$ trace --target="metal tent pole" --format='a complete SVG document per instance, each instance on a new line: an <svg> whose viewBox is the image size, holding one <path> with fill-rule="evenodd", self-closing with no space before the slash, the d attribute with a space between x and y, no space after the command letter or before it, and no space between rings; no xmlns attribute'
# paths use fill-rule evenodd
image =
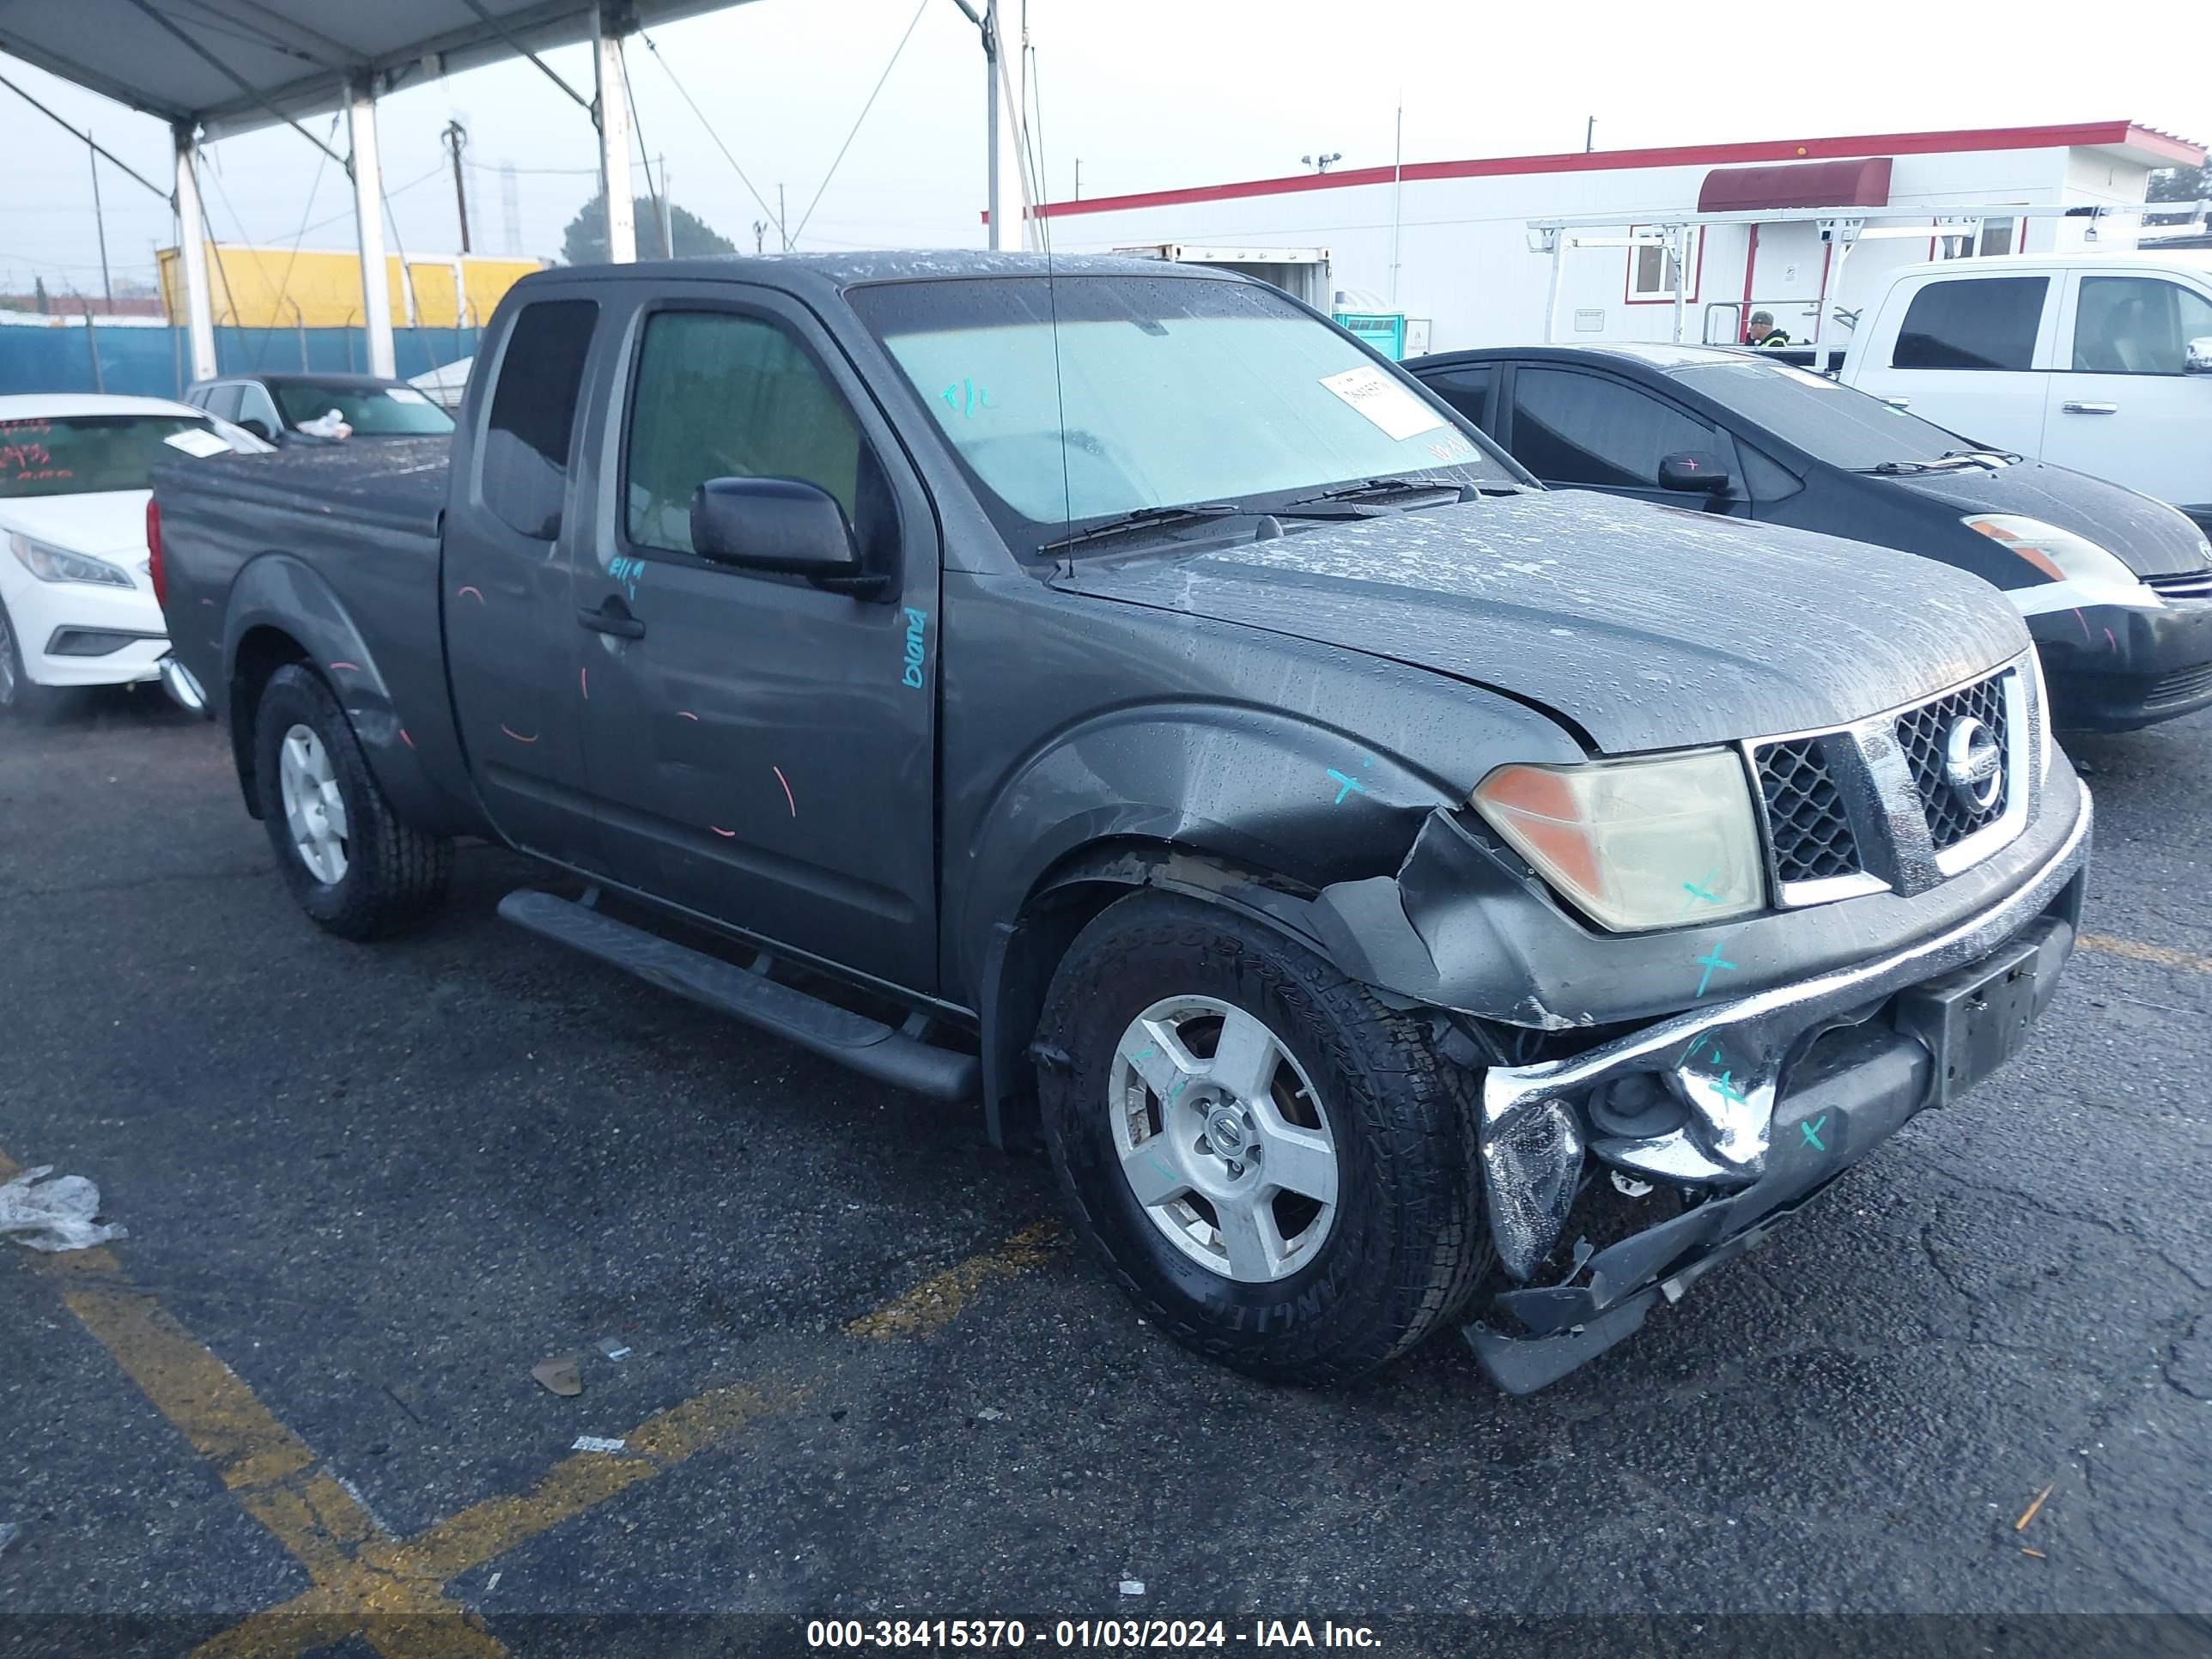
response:
<svg viewBox="0 0 2212 1659"><path fill-rule="evenodd" d="M192 380L210 380L217 372L216 348L206 254L204 216L196 178L197 138L191 125L180 123L173 129L176 161L176 205L179 222L179 261Z"/></svg>
<svg viewBox="0 0 2212 1659"><path fill-rule="evenodd" d="M988 179L990 247L995 251L1018 250L1030 246L1024 171L1023 101L1025 71L1021 40L1006 40L1002 26L1006 0L988 0L984 14L983 37L988 76Z"/></svg>
<svg viewBox="0 0 2212 1659"><path fill-rule="evenodd" d="M600 167L605 197L609 260L613 263L633 263L636 260L635 204L630 171L631 121L623 66L622 40L614 8L601 3L593 6L593 58L596 87L596 110L600 143Z"/></svg>
<svg viewBox="0 0 2212 1659"><path fill-rule="evenodd" d="M362 299L362 312L369 374L393 378L396 365L382 212L382 193L374 94L370 83L363 78L349 88L349 123Z"/></svg>

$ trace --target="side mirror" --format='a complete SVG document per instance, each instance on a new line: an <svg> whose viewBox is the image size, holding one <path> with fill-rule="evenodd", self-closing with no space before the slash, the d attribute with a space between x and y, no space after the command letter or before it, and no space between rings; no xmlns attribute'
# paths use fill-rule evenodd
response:
<svg viewBox="0 0 2212 1659"><path fill-rule="evenodd" d="M273 434L265 423L258 418L247 417L235 422L241 428L266 441L273 439Z"/></svg>
<svg viewBox="0 0 2212 1659"><path fill-rule="evenodd" d="M1716 495L1723 494L1730 488L1730 477L1711 451L1684 451L1668 454L1660 460L1657 483L1663 490Z"/></svg>
<svg viewBox="0 0 2212 1659"><path fill-rule="evenodd" d="M817 580L855 579L863 576L859 545L841 505L817 485L789 478L723 477L704 481L694 492L690 512L693 550L701 557L736 567L794 573Z"/></svg>
<svg viewBox="0 0 2212 1659"><path fill-rule="evenodd" d="M2194 374L2212 374L2212 337L2192 338L2187 344L2185 362L2185 372Z"/></svg>

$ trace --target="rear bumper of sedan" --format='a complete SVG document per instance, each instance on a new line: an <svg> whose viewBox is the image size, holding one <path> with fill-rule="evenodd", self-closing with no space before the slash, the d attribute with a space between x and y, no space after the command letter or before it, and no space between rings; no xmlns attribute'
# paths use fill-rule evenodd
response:
<svg viewBox="0 0 2212 1659"><path fill-rule="evenodd" d="M2155 605L2093 605L2030 618L2050 690L2055 724L2058 729L2115 732L2135 729L2212 707L2212 599L2175 599Z"/></svg>

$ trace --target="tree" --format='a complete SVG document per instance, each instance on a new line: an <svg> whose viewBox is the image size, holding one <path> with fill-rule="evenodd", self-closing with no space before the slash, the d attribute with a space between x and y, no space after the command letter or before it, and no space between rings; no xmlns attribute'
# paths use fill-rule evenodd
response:
<svg viewBox="0 0 2212 1659"><path fill-rule="evenodd" d="M2202 165L2175 167L2152 173L2146 194L2147 202L2194 203L2212 196L2212 169ZM2186 215L2146 216L2145 223L2180 222Z"/></svg>
<svg viewBox="0 0 2212 1659"><path fill-rule="evenodd" d="M587 202L565 229L562 254L562 263L572 265L605 263L608 258L604 191ZM735 246L690 211L672 204L670 210L675 258L702 257L737 252ZM637 250L641 258L659 258L661 247L659 220L653 198L640 196L634 204Z"/></svg>

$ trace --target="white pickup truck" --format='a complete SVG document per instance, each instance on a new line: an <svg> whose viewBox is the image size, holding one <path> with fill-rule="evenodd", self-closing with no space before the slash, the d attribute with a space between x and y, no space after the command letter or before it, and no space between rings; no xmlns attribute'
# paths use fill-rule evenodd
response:
<svg viewBox="0 0 2212 1659"><path fill-rule="evenodd" d="M2119 483L2178 506L2212 532L2212 250L2166 250L1962 258L1904 268L1860 321L1841 371L1842 380L1983 443Z"/></svg>

